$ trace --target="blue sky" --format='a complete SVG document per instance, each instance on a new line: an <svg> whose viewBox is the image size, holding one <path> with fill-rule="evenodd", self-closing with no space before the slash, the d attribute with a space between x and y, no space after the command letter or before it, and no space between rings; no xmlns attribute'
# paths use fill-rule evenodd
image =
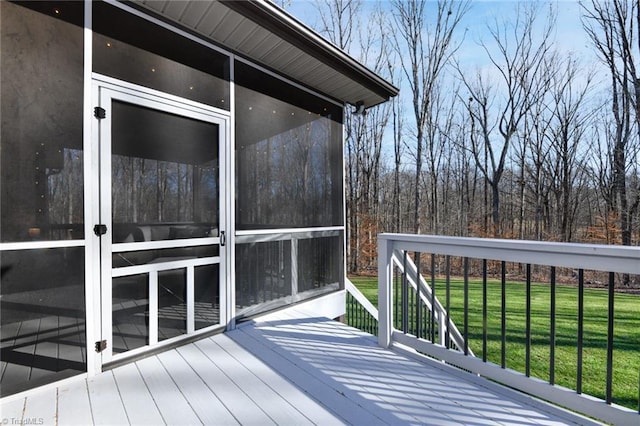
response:
<svg viewBox="0 0 640 426"><path fill-rule="evenodd" d="M477 42L486 36L486 25L496 19L500 21L513 15L517 1L509 0L476 0L471 2L471 9L464 20L462 27L468 30L462 54L469 61L479 60L481 58L474 56L482 52L478 47ZM594 55L582 28L582 24L580 19L581 9L578 1L572 0L557 0L546 3L554 5L557 11L556 42L556 49L565 52L572 51L584 58L585 62L589 62L594 59ZM284 0L291 3L286 9L290 13L312 28L316 28L319 21L317 15L316 0ZM365 7L373 7L377 2L373 0L364 0ZM391 8L391 2L382 0L381 5ZM280 4L283 0L277 0Z"/></svg>
<svg viewBox="0 0 640 426"><path fill-rule="evenodd" d="M480 68L483 74L491 76L497 74L497 70L490 63L479 43L482 39L488 40L487 26L496 23L500 24L514 16L518 1L510 0L477 0L471 2L471 8L461 24L460 38L466 29L463 45L456 55L462 67L473 73ZM593 69L592 65L596 59L595 53L583 29L581 19L581 7L578 1L572 0L556 0L542 3L553 6L556 10L557 14L554 37L555 49L562 54L572 53L578 56L584 69ZM291 0L286 10L312 28L319 28L319 18L317 14L317 8L314 0ZM406 86L401 82L397 83L401 90L400 101L406 112L411 110L411 97L402 95L406 93ZM374 7L377 2L373 0L365 0L365 7ZM545 23L547 17L543 13L538 18L541 25ZM383 7L388 7L391 14L391 2L382 0ZM448 75L456 79L457 73L450 68ZM351 55L358 59L358 52L351 51ZM435 7L435 0L428 6ZM413 118L408 118L411 123Z"/></svg>
<svg viewBox="0 0 640 426"><path fill-rule="evenodd" d="M555 7L557 12L556 39L556 47L560 50L567 51L571 50L573 51L583 53L588 45L582 26L580 18L581 12L581 7L577 1L567 0L563 0L549 3ZM511 1L473 1L471 10L465 20L465 25L473 36L474 40L486 36L486 25L496 19L507 19L513 15L517 2ZM540 16L540 22L542 23L544 17Z"/></svg>
<svg viewBox="0 0 640 426"><path fill-rule="evenodd" d="M459 27L458 37L462 38L464 33L464 41L456 56L461 66L466 72L475 74L476 70L490 78L497 75L498 71L489 61L488 57L479 43L483 40L490 44L487 28L488 25L500 25L513 18L517 5L530 4L532 0L472 0L470 9ZM555 49L562 54L572 54L578 58L583 70L603 69L597 60L595 52L583 29L581 18L582 11L578 0L553 0L538 2L543 5L538 20L541 27L546 23L546 7L552 6L557 12L554 37ZM274 0L281 4L285 1L287 11L312 28L320 28L320 23L317 8L318 4L325 1L313 0ZM388 0L363 0L363 7L374 9L378 4L392 12L392 2ZM409 110L410 98L402 96L407 86L400 81L394 83L401 88L401 101ZM355 42L352 51L348 52L356 59L363 60L356 49L359 45ZM435 9L437 0L430 0L427 5L427 9ZM458 73L449 68L448 76L455 79Z"/></svg>

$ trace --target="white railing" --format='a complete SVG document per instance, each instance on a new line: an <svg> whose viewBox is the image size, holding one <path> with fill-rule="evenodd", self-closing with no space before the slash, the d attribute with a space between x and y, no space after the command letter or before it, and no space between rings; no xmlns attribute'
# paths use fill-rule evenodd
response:
<svg viewBox="0 0 640 426"><path fill-rule="evenodd" d="M377 309L361 291L345 276L345 315L344 317L345 323L360 330L373 335L377 335L378 327L378 319L379 315Z"/></svg>
<svg viewBox="0 0 640 426"><path fill-rule="evenodd" d="M578 412L614 424L640 424L639 412L613 404L615 290L616 274L640 276L640 247L629 247L489 239L393 234L380 234L378 242L379 344L384 347L400 344L410 347L421 353ZM606 359L599 369L607 369L604 400L583 394L583 382L587 382L588 369L583 371L585 308L584 289L587 283L585 270L588 276L605 277L607 306L603 321L607 327L601 341L606 341ZM564 272L573 280L577 299L575 388L560 387L555 383L556 367L556 333L557 317L565 313L555 306L558 298L556 291L557 277ZM507 369L505 359L508 336L506 328L506 307L507 272L517 271L525 290L524 312L519 313L524 318L524 372ZM540 332L532 306L532 289L534 273L537 282L541 276L548 277L549 297L549 328L543 331L549 334L549 377L543 380L531 376L532 354L541 342L532 343L532 331ZM501 362L492 363L487 358L487 320L490 315L500 315ZM451 278L455 274L462 283L463 306L455 319L462 328L458 341L452 337L448 343L443 336L455 336L449 296ZM491 268L497 271L496 288L501 288L501 313L487 311L487 284ZM418 300L427 307L432 320L429 331L422 337L419 326L413 328L397 326L421 320ZM470 276L473 285L482 287L481 306L471 306L475 302L470 299ZM483 314L479 331L468 321L471 308ZM412 303L407 303L407 282L415 281L418 275L423 286L413 287ZM412 253L417 270L414 275L407 270L408 253ZM445 306L434 296L437 275L439 295L446 295ZM635 366L635 401L638 396L638 370ZM640 359L640 342L635 342L635 359ZM482 357L473 356L470 345L476 345ZM431 266L420 267L420 259L431 259ZM452 264L455 259L458 270L452 272ZM468 337L473 333L481 338L473 340ZM431 289L424 276L431 277Z"/></svg>
<svg viewBox="0 0 640 426"><path fill-rule="evenodd" d="M345 277L345 289L355 300L373 319L378 320L378 310L367 298L349 279Z"/></svg>
<svg viewBox="0 0 640 426"><path fill-rule="evenodd" d="M443 346L455 347L461 350L464 348L464 338L436 295L433 287L429 285L416 264L408 255L408 251L395 250L393 256L393 262L402 275L402 287L400 291L400 300L402 307L406 312L409 303L407 295L409 288L421 302L414 305L426 307L424 314L427 321L429 316L431 321L428 325L429 330L422 330L417 326L414 335L431 334L431 341L435 342L437 337L439 344ZM408 314L402 318L400 325L402 331L406 334L409 328L408 323ZM468 355L474 356L473 352L467 348ZM441 331L436 334L436 329Z"/></svg>

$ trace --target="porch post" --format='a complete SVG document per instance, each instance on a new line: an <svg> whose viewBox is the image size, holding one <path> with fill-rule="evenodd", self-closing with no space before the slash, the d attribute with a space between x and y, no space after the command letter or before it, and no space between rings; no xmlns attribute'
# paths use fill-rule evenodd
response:
<svg viewBox="0 0 640 426"><path fill-rule="evenodd" d="M393 271L392 266L392 257L393 245L391 240L386 239L383 235L378 235L378 299L379 321L378 342L379 346L387 348L391 345L392 323L392 275Z"/></svg>

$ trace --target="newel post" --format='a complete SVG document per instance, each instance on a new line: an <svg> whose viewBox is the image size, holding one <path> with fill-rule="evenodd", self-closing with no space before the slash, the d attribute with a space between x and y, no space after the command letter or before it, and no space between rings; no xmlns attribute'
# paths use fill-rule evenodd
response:
<svg viewBox="0 0 640 426"><path fill-rule="evenodd" d="M392 324L392 286L393 272L392 263L393 241L386 238L382 234L378 236L378 310L379 316L378 345L387 349L391 344Z"/></svg>

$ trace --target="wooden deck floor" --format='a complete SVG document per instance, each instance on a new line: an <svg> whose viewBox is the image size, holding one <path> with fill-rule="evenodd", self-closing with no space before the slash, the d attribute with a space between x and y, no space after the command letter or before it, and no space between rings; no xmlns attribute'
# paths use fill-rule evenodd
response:
<svg viewBox="0 0 640 426"><path fill-rule="evenodd" d="M3 424L78 425L98 424L111 425L144 424L268 425L341 424L367 425L392 424L482 425L495 424L539 425L589 424L588 420L432 361L421 361L404 353L378 348L372 337L339 323L323 318L300 319L279 315L246 324L234 331L211 337L119 367L88 379L75 379L56 386L3 400L0 409Z"/></svg>

